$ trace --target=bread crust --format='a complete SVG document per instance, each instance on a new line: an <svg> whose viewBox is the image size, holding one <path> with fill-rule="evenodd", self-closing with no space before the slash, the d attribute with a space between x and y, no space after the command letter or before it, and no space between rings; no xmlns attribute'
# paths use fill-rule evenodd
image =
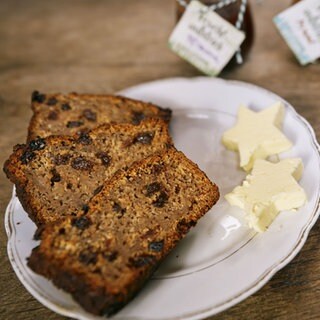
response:
<svg viewBox="0 0 320 320"><path fill-rule="evenodd" d="M32 140L27 144L16 146L14 151L4 165L4 171L9 179L15 184L17 195L23 207L30 217L38 226L59 219L59 208L67 211L67 203L51 208L47 202L54 196L60 196L64 202L77 200L78 207L74 204L71 211L64 212L62 216L78 213L91 197L93 192L108 178L123 166L129 166L134 162L151 154L169 148L173 143L166 124L163 120L150 118L142 121L140 125L124 124L103 124L83 136L50 136L43 139ZM71 158L88 159L92 164L92 168L73 167L72 160L68 160L68 165L59 165L54 162L55 157L61 154L68 153ZM153 132L152 140L133 143L132 139L140 132ZM68 182L74 185L81 183L78 189L68 189ZM36 151L37 144L42 143L44 147ZM83 196L84 202L78 199L83 192L87 194ZM41 200L45 193L50 198ZM57 176L59 181L54 181L55 172ZM111 150L114 145L118 146L116 150ZM30 160L26 159L26 155L30 157ZM29 163L22 163L25 159ZM91 183L86 185L90 178ZM75 181L81 178L80 182ZM110 164L105 162L110 160ZM103 143L104 138L107 142ZM105 152L105 158L102 157Z"/></svg>
<svg viewBox="0 0 320 320"><path fill-rule="evenodd" d="M172 111L152 104L116 95L79 94L75 93L63 94L45 94L34 91L32 95L32 102L31 107L34 112L29 124L27 141L31 141L39 137L46 137L50 135L72 135L80 131L85 131L90 130L104 123L129 123L138 124L144 119L154 118L163 120L168 124L170 122Z"/></svg>
<svg viewBox="0 0 320 320"><path fill-rule="evenodd" d="M33 250L27 264L33 271L48 278L58 287L66 291L87 311L97 315L113 315L135 297L166 256L197 222L219 200L219 190L198 167L182 153L175 149L167 128L171 117L171 110L120 96L79 94L42 94L35 91L32 96L32 109L34 113L29 126L28 144L16 146L13 153L5 163L4 170L8 177L16 186L16 193L29 216L39 227L36 235L42 242ZM84 188L77 187L75 195L69 192L68 173L73 178L71 183L85 181ZM97 140L108 141L115 152L110 154L108 150L92 147ZM54 198L53 204L60 202L63 214L49 215L60 207L46 206L50 197ZM115 163L120 164L101 180L101 173ZM120 159L126 155L132 160L127 162ZM114 141L121 141L121 147L115 147ZM149 152L140 151L151 145ZM70 164L73 169L66 169ZM117 136L113 142L112 135Z"/></svg>
<svg viewBox="0 0 320 320"><path fill-rule="evenodd" d="M70 217L65 221L46 226L42 234L40 246L34 249L28 262L28 266L36 272L50 279L59 287L70 293L73 297L85 310L98 315L112 315L130 301L140 290L166 256L197 222L219 199L219 190L195 164L173 148L166 151L137 162L127 170L119 170L111 179L106 182L102 191L91 199L88 212L85 217L92 222L88 230L81 230L81 234L73 238L75 231ZM120 255L121 260L118 265L122 270L119 280L109 280L108 275L113 273L112 264L105 262L109 271L97 276L91 264L84 266L77 261L77 252L71 249L72 257L67 253L55 254L52 242L59 248L63 244L72 248L80 237L84 242L93 237L99 237L101 232L106 235L111 231L110 227L94 232L102 224L96 222L96 213L102 211L101 206L106 203L110 203L114 192L122 188L128 197L131 193L130 185L134 185L136 181L153 180L150 175L155 178L164 177L173 173L176 178L189 177L196 180L192 185L200 188L197 194L180 195L183 200L190 201L190 205L180 212L170 211L172 215L168 215L168 224L162 228L151 230L157 232L146 240L143 235L136 236L134 244L130 243L130 237L126 236L128 246L134 249L127 250L131 256ZM162 218L167 215L169 208L165 206L156 208L157 215L151 215L148 205L144 204L141 208L142 214L150 226L155 221L163 221ZM150 251L150 242L160 238L165 240L160 250ZM163 174L151 173L160 165L166 165ZM137 220L141 223L133 232L140 233L144 226L143 221ZM115 226L118 234L122 232L117 223L120 220L114 220ZM120 253L123 249L118 239L117 246ZM180 185L182 193L187 184L184 182ZM173 191L169 198L176 199ZM100 270L104 270L103 262L99 266ZM124 219L130 219L134 216L124 216ZM58 234L63 230L67 236ZM126 214L132 214L128 207ZM146 249L141 252L139 245ZM100 254L96 261L101 262ZM173 202L168 202L170 206L174 206ZM133 258L134 263L128 265ZM172 163L176 164L170 169ZM170 183L174 181L168 178ZM141 213L136 211L135 215ZM151 201L148 197L146 201ZM97 245L101 245L101 240Z"/></svg>

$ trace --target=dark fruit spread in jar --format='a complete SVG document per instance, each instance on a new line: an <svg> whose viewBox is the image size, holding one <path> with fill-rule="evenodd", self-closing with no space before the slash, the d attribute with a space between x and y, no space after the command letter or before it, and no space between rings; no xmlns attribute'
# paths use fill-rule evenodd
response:
<svg viewBox="0 0 320 320"><path fill-rule="evenodd" d="M244 60L251 48L253 43L254 33L254 29L250 7L249 3L247 3L245 12L243 22L240 28L240 30L244 32L246 36L244 41L241 46L241 53ZM235 26L238 19L238 17L242 0L238 0L230 4L226 5L221 8L216 10L215 12ZM179 20L185 11L185 7L177 2L177 20ZM222 1L220 0L203 0L201 2L208 6L216 4ZM229 65L234 63L236 60L234 57L229 63ZM186 0L185 2L190 4L190 0Z"/></svg>

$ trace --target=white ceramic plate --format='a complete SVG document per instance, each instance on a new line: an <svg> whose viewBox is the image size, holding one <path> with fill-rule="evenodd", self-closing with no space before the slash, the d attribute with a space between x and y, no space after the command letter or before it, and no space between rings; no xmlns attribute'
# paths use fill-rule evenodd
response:
<svg viewBox="0 0 320 320"><path fill-rule="evenodd" d="M153 102L161 106L173 108L172 133L176 146L201 167L213 181L219 185L221 193L221 200L198 224L170 255L139 295L127 306L114 317L114 319L136 320L181 319L199 319L215 314L236 304L258 290L279 270L292 260L302 247L312 226L317 220L319 213L320 160L319 147L312 129L308 123L296 113L290 105L274 94L255 86L239 82L208 78L182 79L178 78L147 83L122 91L125 96ZM271 226L265 233L257 235L247 228L240 210L230 207L224 199L224 195L241 182L245 174L237 168L237 154L226 150L220 143L222 133L235 123L238 106L243 103L256 110L260 110L281 99L287 105L283 130L295 146L288 152L281 154L281 158L292 157L301 157L306 168L300 182L309 197L306 205L296 212L282 212ZM29 292L44 305L60 314L80 319L96 319L83 311L66 293L57 289L47 280L33 273L26 265L26 259L37 242L32 240L36 226L30 221L14 194L6 212L5 223L8 236L8 254L13 267L19 278Z"/></svg>

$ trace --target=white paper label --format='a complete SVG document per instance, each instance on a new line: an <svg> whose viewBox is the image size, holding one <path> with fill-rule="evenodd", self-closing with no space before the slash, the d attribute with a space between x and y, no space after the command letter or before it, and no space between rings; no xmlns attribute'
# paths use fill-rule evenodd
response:
<svg viewBox="0 0 320 320"><path fill-rule="evenodd" d="M169 41L169 45L172 50L181 57L189 62L206 74L214 76L218 75L220 72L230 60L238 49L245 38L244 33L240 31L227 21L198 1L193 0L188 6L184 14L171 35Z"/></svg>
<svg viewBox="0 0 320 320"><path fill-rule="evenodd" d="M278 15L274 18L274 22L285 40L301 64L305 65L316 60L320 57L320 0L304 0L289 8Z"/></svg>

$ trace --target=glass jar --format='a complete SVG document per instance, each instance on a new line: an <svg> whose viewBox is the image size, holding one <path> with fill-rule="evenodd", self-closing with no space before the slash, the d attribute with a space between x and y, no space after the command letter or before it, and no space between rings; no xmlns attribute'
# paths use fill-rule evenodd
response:
<svg viewBox="0 0 320 320"><path fill-rule="evenodd" d="M249 3L248 2L243 22L240 29L245 33L246 37L244 41L241 46L241 53L244 60L246 58L252 46L254 37L254 27ZM228 21L232 24L236 25L240 8L242 1L238 0L237 1L222 8L215 11L215 12ZM176 8L177 22L181 17L186 9L183 6L177 2L177 10ZM222 0L205 0L199 1L207 5L211 5L219 3ZM234 56L228 65L232 65L237 61ZM188 3L192 0L186 0L186 3Z"/></svg>
<svg viewBox="0 0 320 320"><path fill-rule="evenodd" d="M294 5L301 1L302 0L292 0L292 5ZM320 62L320 58L319 58L312 63L316 64L319 64Z"/></svg>

